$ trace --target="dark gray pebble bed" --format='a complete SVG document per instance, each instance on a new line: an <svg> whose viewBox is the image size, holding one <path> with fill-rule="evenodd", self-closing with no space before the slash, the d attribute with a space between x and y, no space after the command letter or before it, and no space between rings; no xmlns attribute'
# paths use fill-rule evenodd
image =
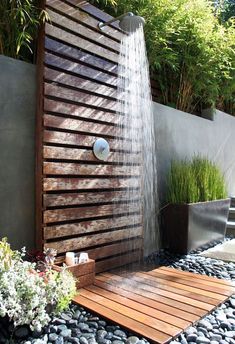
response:
<svg viewBox="0 0 235 344"><path fill-rule="evenodd" d="M120 344L146 344L148 341L133 334L114 324L109 323L84 309L76 305L72 304L69 310L65 312L58 318L54 318L47 328L40 333L29 334L27 327L21 327L15 332L16 338L14 341L8 341L5 336L7 335L6 327L0 321L0 343L39 344ZM188 329L176 339L171 341L170 344L235 344L235 293L229 300L198 322L196 326L192 326ZM210 246L205 246L201 249L184 256L174 255L162 250L156 254L152 254L146 261L152 264L169 266L174 268L224 279L235 281L235 263L218 260L204 257L197 255L200 251L208 248ZM215 242L209 245L213 246L219 242Z"/></svg>

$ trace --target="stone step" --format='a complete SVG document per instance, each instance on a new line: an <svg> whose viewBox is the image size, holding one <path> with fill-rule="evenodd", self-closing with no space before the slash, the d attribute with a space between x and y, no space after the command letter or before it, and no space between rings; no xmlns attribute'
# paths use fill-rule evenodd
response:
<svg viewBox="0 0 235 344"><path fill-rule="evenodd" d="M235 238L235 221L227 221L226 231L226 235L230 236L234 236Z"/></svg>
<svg viewBox="0 0 235 344"><path fill-rule="evenodd" d="M235 207L230 207L229 212L229 220L232 219L234 219L235 221Z"/></svg>
<svg viewBox="0 0 235 344"><path fill-rule="evenodd" d="M235 207L235 196L231 196L231 207Z"/></svg>

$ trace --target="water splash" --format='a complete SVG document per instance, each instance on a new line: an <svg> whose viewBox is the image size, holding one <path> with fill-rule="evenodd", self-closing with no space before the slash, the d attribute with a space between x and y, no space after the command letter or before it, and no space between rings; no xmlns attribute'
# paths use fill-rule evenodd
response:
<svg viewBox="0 0 235 344"><path fill-rule="evenodd" d="M137 175L135 188L127 187L127 200L126 205L129 215L130 221L129 225L134 227L140 224L140 219L136 216L131 215L135 211L143 214L144 236L144 256L148 255L158 249L159 239L159 234L157 217L158 207L157 184L156 143L154 132L154 124L152 106L152 102L148 63L146 51L143 27L141 26L133 33L122 38L119 61L118 82L118 114L120 117L119 128L121 131L121 137L126 139L120 139L119 144L123 150L128 148L129 153L123 154L122 158L126 171L127 175Z"/></svg>

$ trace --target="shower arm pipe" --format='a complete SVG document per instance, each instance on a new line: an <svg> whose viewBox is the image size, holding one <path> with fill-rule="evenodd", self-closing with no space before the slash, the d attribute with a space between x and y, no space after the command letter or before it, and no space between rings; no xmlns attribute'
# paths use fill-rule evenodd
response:
<svg viewBox="0 0 235 344"><path fill-rule="evenodd" d="M133 16L135 15L131 12L126 12L128 13L123 14L118 17L112 19L106 22L99 22L98 25L99 29L101 29L101 31L104 27L109 25L112 24L112 23L117 21L120 20L126 16Z"/></svg>

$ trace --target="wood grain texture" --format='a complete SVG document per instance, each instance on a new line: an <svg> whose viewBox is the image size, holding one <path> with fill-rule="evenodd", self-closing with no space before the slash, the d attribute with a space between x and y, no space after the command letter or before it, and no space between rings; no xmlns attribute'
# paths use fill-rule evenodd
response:
<svg viewBox="0 0 235 344"><path fill-rule="evenodd" d="M178 291L181 287L177 286L174 291L163 296L158 284L165 283L169 286L177 280L179 284L184 280L181 273L174 269L162 267L149 272L140 271L135 273L128 271L122 273L119 269L112 272L99 274L95 279L94 284L81 289L78 296L74 298L75 302L94 311L98 314L119 325L126 326L128 330L133 331L140 335L143 335L143 325L149 327L146 337L150 342L162 344L167 341L161 334L168 336L167 342L173 339L188 327L195 323L234 293L235 289L231 283L227 282L222 289L227 292L223 296L222 300L217 299L217 289L223 290L217 285L221 286L221 280L207 277L207 281L215 284L215 292L213 298L217 303L211 304L205 299L201 292L201 286L197 287L198 280L196 274L188 273L187 277L195 281L195 290L193 294L189 294L183 298L178 299ZM146 280L142 283L137 282L135 278L138 273L146 276ZM133 322L123 325L123 315ZM146 291L144 288L145 284L151 286L151 291ZM164 277L162 271L168 272ZM162 277L156 277L158 273ZM182 283L182 289L185 285ZM155 289L152 285L155 285Z"/></svg>
<svg viewBox="0 0 235 344"><path fill-rule="evenodd" d="M124 34L115 23L101 31L97 26L99 22L108 20L110 17L87 2L78 0L44 0L51 21L45 24L40 58L41 72L40 86L43 91L40 95L41 107L38 116L41 127L39 138L40 155L39 172L37 177L40 195L40 218L38 215L38 230L41 246L57 248L61 262L64 254L68 250L77 251L86 249L91 257L97 260L96 272L107 270L112 266L118 267L141 259L143 243L142 208L136 204L137 199L133 197L131 204L127 199L126 188L140 188L141 165L142 160L138 143L136 141L136 151L130 154L128 138L123 137L120 128L123 123L124 115L119 113L119 106L117 100L117 78L120 41ZM104 137L110 145L110 153L107 161L100 161L93 155L93 146L98 137ZM128 160L136 166L133 171L122 155L128 153Z"/></svg>

